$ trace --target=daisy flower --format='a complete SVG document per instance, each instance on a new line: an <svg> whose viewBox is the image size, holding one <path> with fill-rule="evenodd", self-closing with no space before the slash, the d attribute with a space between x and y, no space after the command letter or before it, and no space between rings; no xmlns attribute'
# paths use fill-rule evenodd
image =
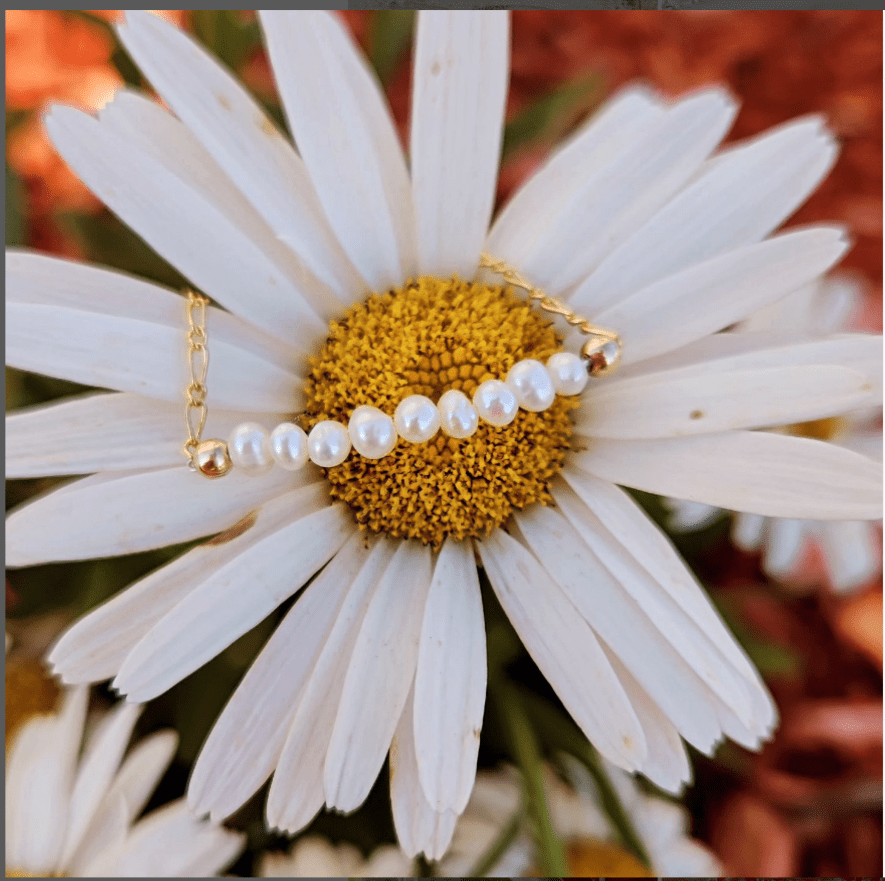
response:
<svg viewBox="0 0 885 881"><path fill-rule="evenodd" d="M849 592L865 586L881 572L881 525L868 520L812 520L788 518L771 518L752 513L739 513L733 519L731 536L736 545L748 552L761 550L763 570L773 578L789 582L797 578L812 549L819 550L829 584L836 592ZM803 288L741 322L736 331L753 334L774 332L821 339L825 337L835 340L850 327L855 327L863 302L863 290L857 282L847 277L821 280ZM882 462L881 408L865 408L783 427L779 431L793 436L817 438ZM697 529L709 524L723 513L719 507L668 498L672 527L684 530ZM874 372L869 377L878 383L881 375Z"/></svg>
<svg viewBox="0 0 885 881"><path fill-rule="evenodd" d="M257 877L385 877L414 876L413 861L405 856L399 848L393 845L384 845L375 850L365 859L356 847L347 843L333 844L319 836L310 835L299 839L287 853L266 852L260 859Z"/></svg>
<svg viewBox="0 0 885 881"><path fill-rule="evenodd" d="M323 807L352 812L365 800L390 752L392 807L405 853L441 857L473 786L486 689L486 647L477 559L529 653L600 754L674 792L690 774L682 738L708 754L725 735L754 748L775 725L775 708L760 679L671 545L619 484L770 516L855 519L881 516L881 466L833 444L751 431L765 424L826 417L867 396L868 339L800 345L728 338L715 333L826 272L847 248L841 228L815 227L768 237L825 176L837 151L819 118L804 119L714 154L737 109L718 88L669 103L644 88L627 89L596 114L519 190L490 227L508 76L508 13L421 11L417 20L408 166L377 82L337 17L327 12L261 12L264 36L297 151L230 74L178 29L149 14L130 13L118 33L171 112L126 89L97 116L55 106L45 121L59 152L106 204L221 308L208 308L211 356L207 434L223 438L246 419L270 426L302 411L308 423L347 422L359 404L392 414L403 399L424 394L428 416L444 391L472 392L526 358L545 360L562 348L555 326L495 276L476 273L483 252L505 261L549 294L621 336L621 370L536 412L521 409L505 428L482 422L471 437L405 441L379 460L352 453L340 465L203 480L181 462L184 300L172 292L116 272L19 251L7 254L7 360L14 366L111 389L8 418L7 474L88 474L13 512L7 520L7 562L13 566L127 553L214 536L87 615L60 639L49 658L66 683L108 680L131 701L148 701L182 680L306 586L244 677L202 747L187 792L194 812L226 818L272 776L266 808L269 825L297 832Z"/></svg>
<svg viewBox="0 0 885 881"><path fill-rule="evenodd" d="M635 778L605 761L601 772L607 777L651 862L647 867L623 848L617 831L605 810L599 790L586 768L570 756L561 756L568 775L564 780L550 766L544 768L544 787L553 830L560 839L566 853L570 877L664 876L669 877L721 876L722 868L712 852L688 833L689 815L680 804L643 792ZM507 766L494 771L479 771L471 799L455 830L450 852L439 866L440 872L450 876L469 874L497 844L501 852L485 874L490 877L505 875L523 877L538 869L538 856L521 805L521 779L514 768ZM509 841L506 829L515 817L518 824Z"/></svg>
<svg viewBox="0 0 885 881"><path fill-rule="evenodd" d="M88 734L81 754L89 689L80 687L66 690L59 713L33 717L20 728L11 745L6 762L6 877L212 877L234 860L244 845L244 836L192 816L183 798L169 803L135 822L176 752L177 736L170 729L148 736L123 757L141 706L122 702L105 714Z"/></svg>

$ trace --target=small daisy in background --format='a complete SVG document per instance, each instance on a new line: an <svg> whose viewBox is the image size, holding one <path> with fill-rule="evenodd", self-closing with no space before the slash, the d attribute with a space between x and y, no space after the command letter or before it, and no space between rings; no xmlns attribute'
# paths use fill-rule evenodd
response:
<svg viewBox="0 0 885 881"><path fill-rule="evenodd" d="M414 861L404 855L401 849L394 845L384 845L374 850L367 858L354 845L344 842L333 844L326 839L315 835L309 835L298 839L287 852L267 851L260 857L256 877L396 877L400 876L411 877L415 874Z"/></svg>
<svg viewBox="0 0 885 881"><path fill-rule="evenodd" d="M777 519L739 512L733 519L730 536L736 545L746 552L760 551L763 570L772 578L790 584L820 583L822 577L836 593L847 593L868 586L882 571L881 524L874 521ZM735 332L751 334L781 333L787 338L828 339L838 341L838 334L863 328L864 289L860 281L847 276L824 279L798 290L779 302L751 316L734 328ZM781 427L779 431L792 436L817 438L855 452L877 461L882 461L882 413L879 407L866 407L821 419ZM665 502L671 512L669 523L674 529L688 531L705 527L723 515L723 511L713 506L668 498Z"/></svg>
<svg viewBox="0 0 885 881"><path fill-rule="evenodd" d="M123 757L142 707L122 702L86 726L89 688L78 687L64 691L58 713L34 715L19 728L6 754L5 851L7 877L213 877L233 862L245 844L244 836L192 816L182 798L138 818L175 753L178 738L173 730L160 731L141 740ZM88 732L81 751L85 724Z"/></svg>
<svg viewBox="0 0 885 881"><path fill-rule="evenodd" d="M722 875L722 868L712 852L688 833L689 815L681 804L642 791L635 778L603 760L598 770L605 788L605 796L584 765L569 756L560 756L564 776L549 766L544 767L543 782L553 833L560 838L566 855L568 875L572 877L693 877ZM471 800L457 825L450 852L438 868L448 876L473 876L478 869L487 877L511 876L524 877L538 872L539 856L533 829L527 820L520 776L513 766L479 773ZM605 804L605 797L614 789L648 865L630 852L610 816L611 806Z"/></svg>
<svg viewBox="0 0 885 881"><path fill-rule="evenodd" d="M7 473L20 477L92 473L15 510L7 521L7 561L14 566L124 554L212 537L88 614L59 640L49 657L66 683L107 680L132 702L157 698L277 610L307 583L223 710L195 765L187 797L196 814L227 818L270 779L267 824L296 833L325 806L349 813L364 803L389 754L395 832L407 856L442 857L473 787L487 685L482 578L570 714L604 758L676 794L692 774L683 738L708 755L726 736L754 749L773 731L777 711L758 675L673 547L620 485L770 516L880 518L881 466L858 454L815 441L754 431L773 422L826 418L871 397L869 374L881 371L881 342L864 336L823 344L723 346L721 330L819 277L847 248L842 228L820 226L771 235L828 173L837 149L820 118L801 119L716 153L737 109L727 92L713 88L673 102L641 86L623 90L566 142L491 222L508 72L508 16L502 12L421 12L416 33L409 168L376 82L333 14L290 12L261 14L269 55L298 151L228 72L180 31L148 14L128 14L118 34L174 116L136 91L123 90L95 117L56 105L45 119L55 145L92 191L220 308L210 307L209 434L227 438L245 422L347 422L358 404L392 415L401 401L423 394L432 413L443 391L473 392L524 360L555 356L564 343L546 316L477 269L484 250L510 263L537 285L621 336L624 361L613 378L558 375L565 391L543 412L522 408L507 427L481 423L473 435L401 440L389 454L251 476L238 467L221 482L205 482L181 461L184 298L131 276L17 250L7 253L7 358L13 366L111 390L8 417Z"/></svg>

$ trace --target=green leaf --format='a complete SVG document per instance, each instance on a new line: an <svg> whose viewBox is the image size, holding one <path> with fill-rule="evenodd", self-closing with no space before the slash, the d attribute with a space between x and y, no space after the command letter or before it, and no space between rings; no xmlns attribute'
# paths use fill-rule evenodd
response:
<svg viewBox="0 0 885 881"><path fill-rule="evenodd" d="M5 171L5 238L7 246L22 245L25 241L25 222L23 214L24 188L20 178L6 164Z"/></svg>
<svg viewBox="0 0 885 881"><path fill-rule="evenodd" d="M31 110L12 110L6 109L5 125L7 139L11 131L31 116Z"/></svg>
<svg viewBox="0 0 885 881"><path fill-rule="evenodd" d="M257 20L243 18L242 13L232 10L194 10L192 14L192 25L195 34L200 41L227 66L235 70L252 55L260 44L260 30Z"/></svg>
<svg viewBox="0 0 885 881"><path fill-rule="evenodd" d="M502 148L502 155L505 159L515 152L530 146L550 145L558 141L576 125L585 115L599 104L602 98L602 78L595 74L589 74L555 88L519 113L505 125Z"/></svg>
<svg viewBox="0 0 885 881"><path fill-rule="evenodd" d="M792 647L772 640L758 633L744 622L735 604L725 595L711 591L707 591L729 629L757 669L763 674L794 680L798 679L803 670L803 659L801 653Z"/></svg>
<svg viewBox="0 0 885 881"><path fill-rule="evenodd" d="M387 86L398 68L412 40L415 23L415 10L378 10L370 17L367 54L370 62L383 86Z"/></svg>
<svg viewBox="0 0 885 881"><path fill-rule="evenodd" d="M51 401L96 390L92 387L70 381L6 367L6 408L10 410Z"/></svg>

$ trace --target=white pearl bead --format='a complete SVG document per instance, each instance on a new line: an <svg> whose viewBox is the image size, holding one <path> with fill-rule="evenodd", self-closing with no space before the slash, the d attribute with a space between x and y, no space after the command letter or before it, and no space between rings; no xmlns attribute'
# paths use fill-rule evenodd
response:
<svg viewBox="0 0 885 881"><path fill-rule="evenodd" d="M229 436L228 445L229 454L231 461L236 468L251 476L256 476L268 472L273 466L269 437L267 430L258 423L246 422L235 427Z"/></svg>
<svg viewBox="0 0 885 881"><path fill-rule="evenodd" d="M298 470L304 466L308 459L308 442L307 435L303 429L292 423L282 423L272 431L270 437L271 453L275 462L285 469L292 471Z"/></svg>
<svg viewBox="0 0 885 881"><path fill-rule="evenodd" d="M395 411L394 422L398 434L406 440L413 443L422 443L433 437L440 427L440 414L437 408L430 399L422 395L410 395L400 402Z"/></svg>
<svg viewBox="0 0 885 881"><path fill-rule="evenodd" d="M556 393L551 376L542 363L534 359L524 359L513 365L506 377L506 382L515 395L520 407L528 411L539 412L547 409L554 401Z"/></svg>
<svg viewBox="0 0 885 881"><path fill-rule="evenodd" d="M473 396L473 404L476 408L480 417L490 424L500 427L509 424L515 417L519 407L516 397L513 392L505 382L495 379L490 379L480 384Z"/></svg>
<svg viewBox="0 0 885 881"><path fill-rule="evenodd" d="M393 420L377 408L371 406L361 405L354 409L348 424L348 431L353 448L361 455L369 459L379 459L391 452L397 441L397 436Z"/></svg>
<svg viewBox="0 0 885 881"><path fill-rule="evenodd" d="M579 394L586 386L589 379L585 361L576 354L571 352L557 352L547 360L546 367L552 379L556 393L562 395L572 395Z"/></svg>
<svg viewBox="0 0 885 881"><path fill-rule="evenodd" d="M441 396L437 405L440 415L442 431L447 435L454 438L467 438L474 434L478 426L478 412L464 393L456 389L450 389Z"/></svg>
<svg viewBox="0 0 885 881"><path fill-rule="evenodd" d="M346 427L337 421L329 420L323 420L315 425L308 436L308 452L310 460L321 467L333 467L342 463L347 457L351 448L351 441Z"/></svg>

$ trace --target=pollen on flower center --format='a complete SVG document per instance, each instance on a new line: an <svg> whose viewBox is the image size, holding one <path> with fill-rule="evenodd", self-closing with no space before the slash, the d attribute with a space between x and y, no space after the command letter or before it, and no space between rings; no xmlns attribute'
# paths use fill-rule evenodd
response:
<svg viewBox="0 0 885 881"><path fill-rule="evenodd" d="M308 429L321 420L334 419L346 424L357 405L373 405L392 417L398 403L411 394L421 394L436 402L448 389L459 389L470 397L484 379L503 379L515 362L529 357L544 361L560 348L560 340L550 321L507 288L450 278L421 277L396 290L371 295L330 324L330 333L318 356L310 360L311 368L305 386L307 401L305 421ZM577 399L559 396L547 410L537 413L520 410L514 421L502 429L482 422L473 437L458 440L439 433L428 442L416 444L400 439L391 454L373 461L353 452L343 464L327 469L333 498L347 502L362 527L395 537L416 538L437 548L445 538L484 537L505 521L512 510L550 501L549 482L562 466L572 429L569 412L577 406Z"/></svg>

